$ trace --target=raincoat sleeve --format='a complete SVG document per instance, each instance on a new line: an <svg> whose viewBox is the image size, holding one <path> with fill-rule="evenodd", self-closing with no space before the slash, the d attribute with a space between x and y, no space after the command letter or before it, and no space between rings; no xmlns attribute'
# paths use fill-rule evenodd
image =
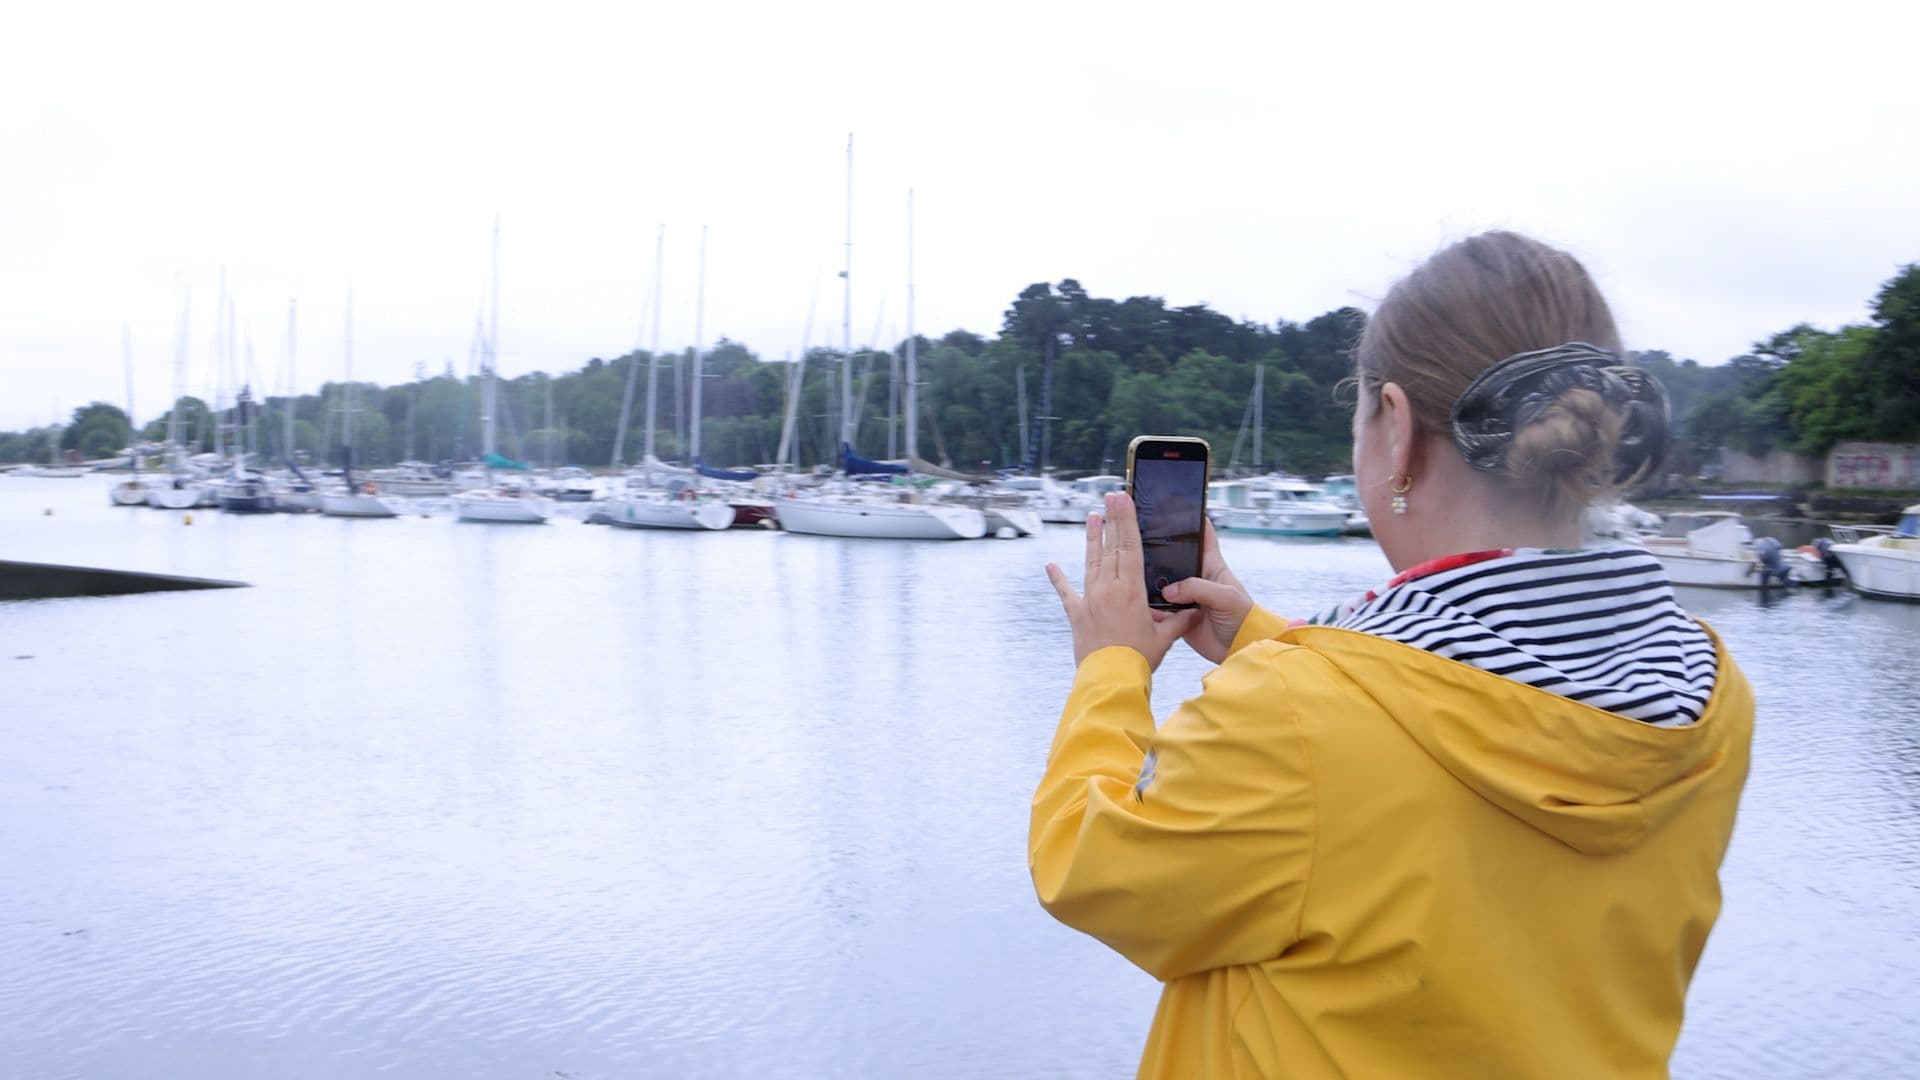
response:
<svg viewBox="0 0 1920 1080"><path fill-rule="evenodd" d="M1249 611L1229 648L1228 656L1239 652L1246 646L1255 642L1269 640L1277 637L1291 626L1291 622L1256 604Z"/></svg>
<svg viewBox="0 0 1920 1080"><path fill-rule="evenodd" d="M1219 967L1272 959L1296 940L1312 853L1314 798L1304 745L1275 660L1283 645L1267 644L1244 649L1207 676L1204 693L1186 703L1156 731L1150 707L1150 669L1138 651L1109 647L1088 656L1079 667L1032 808L1029 839L1030 870L1041 904L1059 920L1102 941L1163 982Z"/></svg>

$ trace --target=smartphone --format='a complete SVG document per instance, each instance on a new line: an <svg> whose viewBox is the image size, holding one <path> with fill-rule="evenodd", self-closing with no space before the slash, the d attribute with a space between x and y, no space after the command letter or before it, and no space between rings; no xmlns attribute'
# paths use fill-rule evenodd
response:
<svg viewBox="0 0 1920 1080"><path fill-rule="evenodd" d="M1207 441L1193 437L1144 435L1131 440L1127 456L1127 488L1135 506L1142 539L1145 581L1150 608L1178 611L1198 605L1170 603L1162 593L1167 584L1200 575L1210 451Z"/></svg>

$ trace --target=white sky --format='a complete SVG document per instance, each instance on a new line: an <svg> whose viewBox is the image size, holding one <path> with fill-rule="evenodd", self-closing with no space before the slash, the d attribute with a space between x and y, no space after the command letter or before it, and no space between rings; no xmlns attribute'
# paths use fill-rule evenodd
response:
<svg viewBox="0 0 1920 1080"><path fill-rule="evenodd" d="M1264 322L1306 319L1343 304L1365 306L1438 245L1490 227L1514 227L1574 250L1602 280L1631 344L1716 363L1801 320L1827 327L1863 320L1877 287L1920 254L1920 164L1909 54L1920 22L1914 4L1478 4L766 3L16 4L0 42L0 430L43 424L94 398L125 404L120 326L130 326L138 418L152 418L172 396L180 282L192 290L186 389L207 395L216 373L215 306L224 267L260 388L284 389L288 300L299 301L299 389L343 374L346 294L354 290L353 374L391 385L420 363L463 371L488 280L492 222L501 219L501 372L561 371L646 343L656 228L667 226L662 347L694 343L700 226L710 226L703 337L736 339L771 360L799 350L815 294L812 342L839 344L847 134L854 133L853 339L893 343L906 334L907 188L915 188L916 329L997 332L1002 311L1026 284L1075 276L1095 296L1153 295Z"/></svg>

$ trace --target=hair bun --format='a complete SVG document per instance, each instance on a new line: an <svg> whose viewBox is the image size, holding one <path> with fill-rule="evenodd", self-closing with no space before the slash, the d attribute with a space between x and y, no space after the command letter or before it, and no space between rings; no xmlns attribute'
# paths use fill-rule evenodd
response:
<svg viewBox="0 0 1920 1080"><path fill-rule="evenodd" d="M1485 368L1467 387L1450 411L1453 441L1473 468L1484 471L1510 470L1509 456L1516 434L1544 419L1555 409L1572 415L1583 411L1562 399L1569 391L1591 391L1620 421L1617 441L1609 449L1611 466L1598 479L1614 486L1625 486L1655 470L1666 453L1668 408L1666 396L1658 381L1643 370L1620 364L1615 353L1584 342L1571 343L1509 356Z"/></svg>

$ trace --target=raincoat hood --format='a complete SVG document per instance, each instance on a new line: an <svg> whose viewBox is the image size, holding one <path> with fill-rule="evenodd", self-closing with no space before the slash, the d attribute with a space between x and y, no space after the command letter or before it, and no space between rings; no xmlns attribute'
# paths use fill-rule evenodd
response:
<svg viewBox="0 0 1920 1080"><path fill-rule="evenodd" d="M1732 734L1726 724L1704 722L1678 727L1658 727L1626 718L1406 645L1336 628L1300 627L1283 634L1282 640L1308 647L1326 657L1379 705L1430 757L1456 779L1505 812L1582 853L1615 854L1631 850L1684 809L1728 755ZM1730 686L1724 680L1716 688L1706 716L1728 709L1751 712L1750 692L1742 681ZM1744 695L1742 702L1722 701L1727 694ZM1716 635L1715 651L1724 652Z"/></svg>

